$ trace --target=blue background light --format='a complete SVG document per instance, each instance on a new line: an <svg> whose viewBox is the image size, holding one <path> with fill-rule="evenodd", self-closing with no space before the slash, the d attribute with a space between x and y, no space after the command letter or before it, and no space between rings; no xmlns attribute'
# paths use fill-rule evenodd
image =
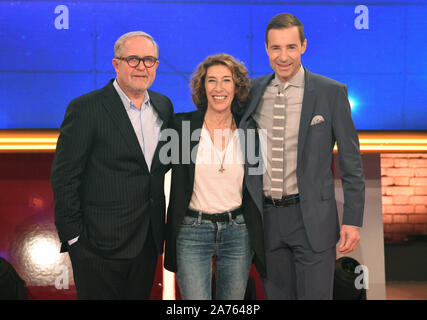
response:
<svg viewBox="0 0 427 320"><path fill-rule="evenodd" d="M353 101L352 116L358 130L425 130L427 125L427 52L425 43L427 39L427 1L364 1L369 17L368 29L356 28L360 13L355 13L356 3L350 0L340 1L241 1L113 1L0 1L0 107L0 129L17 128L58 128L62 122L67 104L75 97L104 86L115 74L111 63L114 43L119 36L129 31L142 30L152 35L160 46L160 65L152 89L168 95L171 99L177 112L194 110L188 85L193 69L208 55L223 52L229 53L245 63L252 77L263 75L271 72L264 46L264 32L269 19L280 12L294 13L304 25L308 46L301 63L311 71L325 75L346 84ZM55 8L63 4L68 10L68 29L56 29L55 22L64 24L64 20L58 21L60 13L55 13Z"/></svg>
<svg viewBox="0 0 427 320"><path fill-rule="evenodd" d="M352 114L354 115L356 112L358 104L354 98L350 96L348 97L351 109Z"/></svg>

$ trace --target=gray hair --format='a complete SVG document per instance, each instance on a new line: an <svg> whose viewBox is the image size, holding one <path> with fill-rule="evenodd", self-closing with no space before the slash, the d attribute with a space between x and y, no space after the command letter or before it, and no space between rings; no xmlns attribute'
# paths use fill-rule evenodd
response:
<svg viewBox="0 0 427 320"><path fill-rule="evenodd" d="M131 38L138 37L144 37L150 40L153 44L154 45L157 57L158 59L159 49L157 44L154 40L153 37L146 33L141 31L132 31L134 32L129 32L123 35L115 42L114 49L114 56L118 58L121 54L125 41Z"/></svg>

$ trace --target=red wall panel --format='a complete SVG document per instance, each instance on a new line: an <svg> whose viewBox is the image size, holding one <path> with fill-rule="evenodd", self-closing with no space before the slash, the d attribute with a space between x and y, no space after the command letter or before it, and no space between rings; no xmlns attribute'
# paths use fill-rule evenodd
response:
<svg viewBox="0 0 427 320"><path fill-rule="evenodd" d="M49 180L54 153L28 154L20 153L18 154L0 154L0 256L8 260L26 283L28 299L75 299L76 295L73 278L71 264L67 253L59 254L60 244L54 223L53 202L53 194ZM161 285L162 277L162 268L159 262L151 299L162 299Z"/></svg>

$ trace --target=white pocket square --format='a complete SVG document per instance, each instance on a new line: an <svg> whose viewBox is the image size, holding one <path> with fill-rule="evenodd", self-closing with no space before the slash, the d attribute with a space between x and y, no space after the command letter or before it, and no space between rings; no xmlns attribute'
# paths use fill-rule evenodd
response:
<svg viewBox="0 0 427 320"><path fill-rule="evenodd" d="M325 121L323 117L324 116L319 115L315 115L317 116L314 116L312 120L310 125L312 125L310 126L316 125Z"/></svg>

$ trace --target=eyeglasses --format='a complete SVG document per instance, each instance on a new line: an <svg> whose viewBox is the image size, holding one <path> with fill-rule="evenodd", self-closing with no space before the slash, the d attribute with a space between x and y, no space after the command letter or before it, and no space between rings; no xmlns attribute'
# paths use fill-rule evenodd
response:
<svg viewBox="0 0 427 320"><path fill-rule="evenodd" d="M129 66L136 69L142 60L144 66L147 68L150 68L154 66L158 59L152 56L146 56L141 58L137 56L131 55L133 56L123 57L116 57L116 59L122 60L126 61Z"/></svg>

